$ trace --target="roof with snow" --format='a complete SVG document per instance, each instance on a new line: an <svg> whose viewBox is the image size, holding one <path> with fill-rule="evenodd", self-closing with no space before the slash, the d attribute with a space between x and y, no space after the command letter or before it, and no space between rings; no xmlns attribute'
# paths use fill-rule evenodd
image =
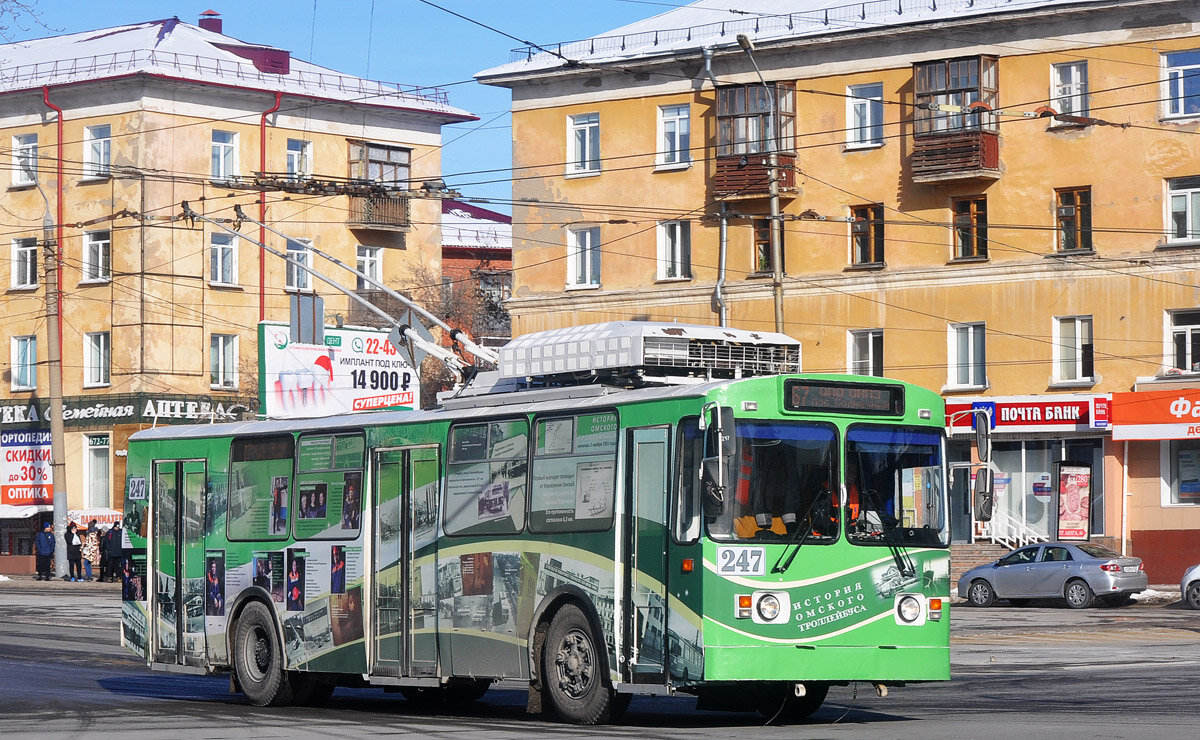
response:
<svg viewBox="0 0 1200 740"><path fill-rule="evenodd" d="M428 113L459 121L476 120L469 112L450 106L445 92L439 88L407 86L362 79L294 58L285 49L247 42L172 18L0 45L0 93L124 77L142 74L345 102Z"/></svg>
<svg viewBox="0 0 1200 740"><path fill-rule="evenodd" d="M849 3L845 0L740 0L733 9L729 0L699 0L588 39L515 49L510 63L479 72L476 77L484 81L493 78L548 72L570 66L569 62L596 64L647 59L708 47L736 47L738 34L745 34L757 43L836 35L916 24L1034 11L1062 7L1114 4L1112 0L871 0Z"/></svg>
<svg viewBox="0 0 1200 740"><path fill-rule="evenodd" d="M442 239L443 247L451 248L494 249L512 250L512 234L511 217L500 213L458 200L447 199L442 201Z"/></svg>

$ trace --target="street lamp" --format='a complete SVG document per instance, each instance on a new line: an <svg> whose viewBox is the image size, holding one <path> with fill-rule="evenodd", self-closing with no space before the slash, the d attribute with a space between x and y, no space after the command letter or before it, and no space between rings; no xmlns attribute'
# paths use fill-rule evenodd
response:
<svg viewBox="0 0 1200 740"><path fill-rule="evenodd" d="M755 45L746 34L737 34L737 42L749 58L768 98L768 120L766 144L768 157L768 176L770 203L770 218L769 243L772 266L772 281L776 332L783 332L784 322L782 283L783 276L781 247L782 241L782 222L780 208L778 173L778 155L776 138L778 125L777 120L776 99L773 91L764 78L754 56Z"/></svg>

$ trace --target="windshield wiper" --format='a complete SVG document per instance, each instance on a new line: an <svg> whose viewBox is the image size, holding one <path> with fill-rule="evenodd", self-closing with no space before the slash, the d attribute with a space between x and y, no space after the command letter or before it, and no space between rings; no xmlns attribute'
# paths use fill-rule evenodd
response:
<svg viewBox="0 0 1200 740"><path fill-rule="evenodd" d="M888 517L879 505L877 492L872 489L866 489L865 492L880 520L881 532L881 539L888 548L902 577L910 577L915 575L915 567L902 542L895 538L895 533L898 528L893 517ZM893 523L889 523L888 518L893 519Z"/></svg>
<svg viewBox="0 0 1200 740"><path fill-rule="evenodd" d="M797 528L778 559L772 568L772 573L782 573L786 572L794 560L812 528L810 517L812 512L816 505L823 497L832 495L830 489L823 489L812 500L803 518L797 521ZM788 550L794 543L795 547L788 556ZM795 540L799 535L799 541ZM783 561L786 554L786 562ZM802 522L805 526L801 526Z"/></svg>

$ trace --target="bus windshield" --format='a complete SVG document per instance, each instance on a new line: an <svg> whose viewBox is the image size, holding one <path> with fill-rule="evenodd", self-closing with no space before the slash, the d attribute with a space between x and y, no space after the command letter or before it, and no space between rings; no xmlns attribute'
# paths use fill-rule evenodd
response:
<svg viewBox="0 0 1200 740"><path fill-rule="evenodd" d="M728 493L719 511L709 511L708 526L709 535L718 540L778 540L831 541L837 537L838 521L833 491L838 482L835 473L837 430L831 425L796 422L761 422L738 420L735 429L735 450L730 466Z"/></svg>
<svg viewBox="0 0 1200 740"><path fill-rule="evenodd" d="M948 531L942 435L935 431L914 428L858 425L850 428L846 440L846 457L847 533L850 541L858 544L948 546Z"/></svg>

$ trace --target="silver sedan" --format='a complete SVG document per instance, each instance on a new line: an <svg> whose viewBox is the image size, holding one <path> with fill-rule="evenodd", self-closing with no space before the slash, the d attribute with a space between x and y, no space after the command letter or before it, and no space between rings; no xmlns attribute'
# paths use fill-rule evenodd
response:
<svg viewBox="0 0 1200 740"><path fill-rule="evenodd" d="M976 567L963 574L958 581L958 594L973 605L983 607L992 605L996 599L1005 599L1016 606L1024 606L1033 598L1063 598L1071 608L1088 608L1097 598L1111 605L1119 605L1131 602L1133 595L1148 588L1148 579L1141 558L1123 556L1104 547L1091 543L1052 542L1035 544L1017 549L993 563Z"/></svg>
<svg viewBox="0 0 1200 740"><path fill-rule="evenodd" d="M1184 574L1181 580L1181 595L1183 603L1190 608L1200 610L1200 563L1189 568Z"/></svg>

